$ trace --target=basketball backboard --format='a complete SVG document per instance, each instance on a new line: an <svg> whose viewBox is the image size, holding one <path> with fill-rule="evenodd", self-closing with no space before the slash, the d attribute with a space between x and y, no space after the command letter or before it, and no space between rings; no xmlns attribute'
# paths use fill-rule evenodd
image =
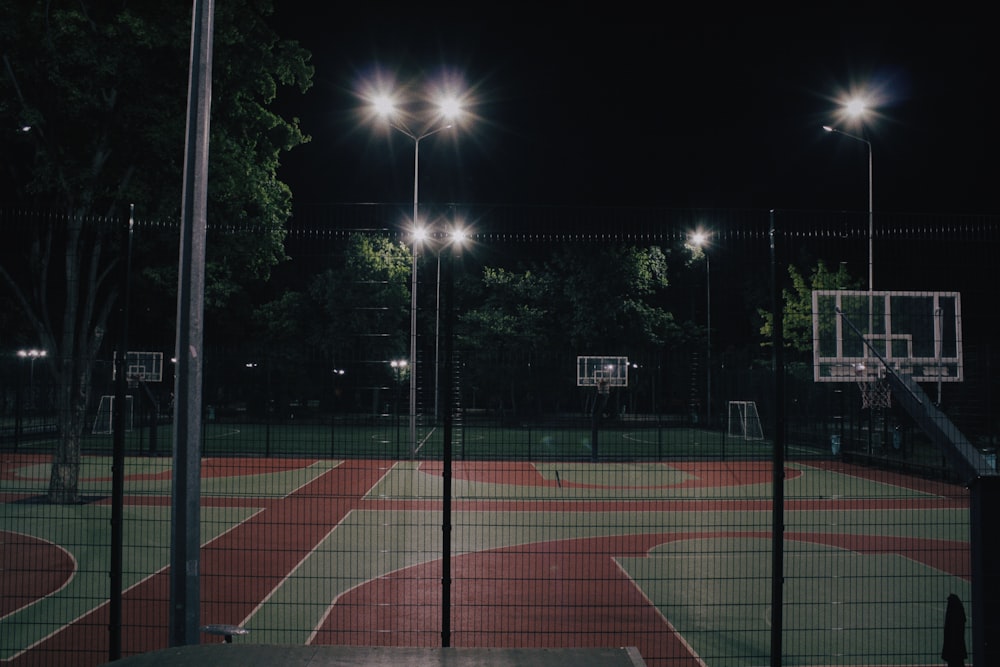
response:
<svg viewBox="0 0 1000 667"><path fill-rule="evenodd" d="M577 356L577 386L618 387L628 386L628 358L623 356Z"/></svg>
<svg viewBox="0 0 1000 667"><path fill-rule="evenodd" d="M131 382L139 381L150 382L162 382L163 352L137 352L129 351L126 356L126 379ZM116 350L112 377L116 380L117 372L117 352Z"/></svg>
<svg viewBox="0 0 1000 667"><path fill-rule="evenodd" d="M812 294L812 315L814 352L814 380L818 382L874 382L885 377L887 369L910 376L920 382L963 382L962 340L960 294L956 292L915 292L848 290L814 290Z"/></svg>

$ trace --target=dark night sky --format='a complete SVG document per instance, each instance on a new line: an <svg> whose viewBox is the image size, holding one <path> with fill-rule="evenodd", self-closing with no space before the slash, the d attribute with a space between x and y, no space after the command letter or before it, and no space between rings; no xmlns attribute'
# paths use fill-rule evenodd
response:
<svg viewBox="0 0 1000 667"><path fill-rule="evenodd" d="M315 86L305 95L283 90L279 107L283 114L298 116L313 142L286 155L281 173L299 202L412 202L413 141L361 120L356 92L379 71L426 86L446 72L464 82L474 101L472 118L453 131L425 139L420 145L420 201L430 202L751 208L866 209L868 174L865 144L821 131L826 123L869 138L873 146L875 210L960 213L998 213L993 191L998 178L996 133L987 124L996 112L1000 69L989 22L847 25L842 22L685 23L674 20L586 20L571 22L458 16L440 10L436 18L413 19L395 12L317 10L308 3L279 2L276 21L283 37L298 40L314 54ZM877 96L876 115L864 127L837 122L838 98L864 85Z"/></svg>

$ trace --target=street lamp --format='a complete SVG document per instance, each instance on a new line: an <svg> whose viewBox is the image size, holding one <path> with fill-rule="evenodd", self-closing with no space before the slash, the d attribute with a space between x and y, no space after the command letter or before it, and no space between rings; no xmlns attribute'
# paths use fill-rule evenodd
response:
<svg viewBox="0 0 1000 667"><path fill-rule="evenodd" d="M825 131L842 135L865 144L867 148L868 162L868 288L870 293L873 289L873 179L872 156L872 146L870 141L860 136L844 132L831 126L822 126Z"/></svg>
<svg viewBox="0 0 1000 667"><path fill-rule="evenodd" d="M439 374L440 364L439 360L440 338L440 310L441 300L440 296L441 280L441 247L437 254L437 273L435 319L435 345L434 368L434 382L435 400L434 411L435 423L437 423L440 414L439 409L440 394L439 389ZM447 235L445 243L453 247L462 245L467 237L467 232L460 226L455 226Z"/></svg>
<svg viewBox="0 0 1000 667"><path fill-rule="evenodd" d="M412 364L410 375L409 436L410 434L411 458L416 454L416 417L417 311L417 245L424 235L418 216L419 186L419 146L421 140L453 127L455 123L449 122L461 115L461 105L455 97L442 98L437 103L437 108L430 116L423 119L423 130L417 131L411 128L411 122L421 120L413 115L400 113L396 102L390 95L377 95L373 102L376 113L387 120L389 126L413 140L414 147L413 217L412 215L413 238L411 285L410 355Z"/></svg>
<svg viewBox="0 0 1000 667"><path fill-rule="evenodd" d="M865 144L868 158L868 327L867 332L874 342L873 272L873 172L872 145L870 141L864 137L844 132L831 126L822 126L825 131L839 134ZM860 119L866 112L866 104L861 100L855 99L845 104L845 111L848 116ZM872 423L869 427L869 451L872 445ZM858 384L864 394L866 386L872 387L872 385ZM869 418L873 420L873 412L869 411ZM863 365L860 370L864 372Z"/></svg>
<svg viewBox="0 0 1000 667"><path fill-rule="evenodd" d="M38 349L22 349L17 352L17 356L23 359L27 359L30 361L29 372L29 396L28 409L33 411L35 402L34 397L33 381L34 373L34 364L36 360L47 356L47 351Z"/></svg>
<svg viewBox="0 0 1000 667"><path fill-rule="evenodd" d="M706 349L706 419L708 427L711 428L711 300L710 277L710 257L706 249L709 243L710 234L700 230L692 234L689 239L690 245L698 249L705 258L706 266Z"/></svg>
<svg viewBox="0 0 1000 667"><path fill-rule="evenodd" d="M874 332L873 289L873 171L872 148L871 142L862 136L851 134L830 126L822 126L825 131L842 135L866 145L868 160L868 335L872 336ZM866 105L862 100L854 99L845 105L846 115L859 119L866 113Z"/></svg>
<svg viewBox="0 0 1000 667"><path fill-rule="evenodd" d="M394 372L395 380L395 394L394 401L395 405L394 410L396 429L396 434L397 452L398 454L399 430L399 391L401 374L407 366L407 362L404 358L403 360L394 360L390 361L390 365Z"/></svg>

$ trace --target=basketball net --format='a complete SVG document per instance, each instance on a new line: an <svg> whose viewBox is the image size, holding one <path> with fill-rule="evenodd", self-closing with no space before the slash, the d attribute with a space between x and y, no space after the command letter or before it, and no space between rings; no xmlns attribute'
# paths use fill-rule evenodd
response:
<svg viewBox="0 0 1000 667"><path fill-rule="evenodd" d="M146 369L143 367L137 367L132 369L131 369L127 376L127 381L128 387L133 388L137 387L139 383L145 380Z"/></svg>
<svg viewBox="0 0 1000 667"><path fill-rule="evenodd" d="M887 408L891 406L891 388L886 378L880 378L869 382L859 381L858 385L862 395L862 409L877 408Z"/></svg>
<svg viewBox="0 0 1000 667"><path fill-rule="evenodd" d="M610 391L610 381L607 379L599 379L597 382L597 390L599 395L609 395Z"/></svg>

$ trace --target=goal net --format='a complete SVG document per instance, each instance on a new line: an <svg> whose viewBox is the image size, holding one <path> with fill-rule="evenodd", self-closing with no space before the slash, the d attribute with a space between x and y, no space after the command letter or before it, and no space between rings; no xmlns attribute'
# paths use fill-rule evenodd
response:
<svg viewBox="0 0 1000 667"><path fill-rule="evenodd" d="M745 440L763 440L764 436L760 419L755 401L729 401L728 436Z"/></svg>
<svg viewBox="0 0 1000 667"><path fill-rule="evenodd" d="M109 434L113 433L113 426L114 404L115 396L111 395L102 395L92 430L92 434ZM131 431L133 422L133 396L126 396L125 405L124 422L126 431Z"/></svg>

